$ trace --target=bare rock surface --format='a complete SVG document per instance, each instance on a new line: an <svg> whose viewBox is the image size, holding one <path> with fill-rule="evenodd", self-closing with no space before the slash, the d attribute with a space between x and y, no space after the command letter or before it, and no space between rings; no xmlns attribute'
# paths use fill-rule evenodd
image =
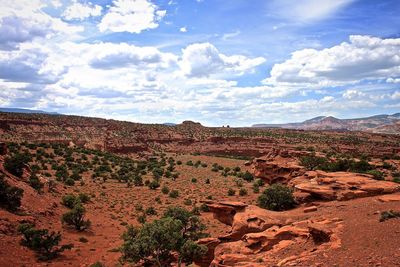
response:
<svg viewBox="0 0 400 267"><path fill-rule="evenodd" d="M390 181L381 181L373 179L371 175L343 172L308 171L302 176L292 179L289 185L291 185L298 191L307 193L318 199L325 200L345 200L382 194L389 194L397 192L400 190L400 185Z"/></svg>

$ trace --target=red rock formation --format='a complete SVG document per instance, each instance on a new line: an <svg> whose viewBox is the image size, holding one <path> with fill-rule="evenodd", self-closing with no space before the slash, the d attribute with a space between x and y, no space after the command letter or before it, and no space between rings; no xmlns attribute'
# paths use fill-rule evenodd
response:
<svg viewBox="0 0 400 267"><path fill-rule="evenodd" d="M382 194L388 194L400 191L400 185L396 183L388 181L380 181L373 179L371 175L353 173L341 172L308 171L303 175L292 179L289 184L299 191L310 194L313 197L317 199L328 200L347 200L355 198L371 196Z"/></svg>
<svg viewBox="0 0 400 267"><path fill-rule="evenodd" d="M280 183L288 183L292 178L296 177L305 173L304 167L300 166L297 159L293 156L298 154L298 152L295 153L284 150L283 151L274 149L274 150L267 154L267 155L253 160L252 169L255 177L263 179L266 183L270 184L279 182Z"/></svg>

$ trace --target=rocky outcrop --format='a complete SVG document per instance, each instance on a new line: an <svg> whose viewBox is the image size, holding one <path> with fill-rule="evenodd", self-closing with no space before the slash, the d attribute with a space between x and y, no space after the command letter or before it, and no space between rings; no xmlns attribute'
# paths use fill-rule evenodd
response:
<svg viewBox="0 0 400 267"><path fill-rule="evenodd" d="M197 243L201 245L205 245L208 249L206 255L200 258L196 258L195 260L195 264L202 267L208 267L213 260L214 258L214 253L215 249L221 242L218 238L214 238L210 237L211 238L204 238L197 241Z"/></svg>
<svg viewBox="0 0 400 267"><path fill-rule="evenodd" d="M263 209L253 205L247 205L241 202L220 202L216 203L208 203L209 210L213 213L214 217L223 223L232 226L230 233L219 238L222 240L236 240L241 238L244 234L254 232L260 232L274 225L282 225L285 221L285 217L278 212L270 211Z"/></svg>
<svg viewBox="0 0 400 267"><path fill-rule="evenodd" d="M263 180L269 184L278 183L288 183L292 178L296 177L305 173L304 167L300 166L296 157L303 153L303 152L283 150L274 149L269 153L265 156L253 160L252 169L254 176Z"/></svg>
<svg viewBox="0 0 400 267"><path fill-rule="evenodd" d="M388 181L381 181L373 179L371 175L343 172L308 171L304 175L295 178L290 181L289 185L293 186L298 191L308 194L315 199L326 200L345 200L382 194L388 194L400 191L400 185L396 183Z"/></svg>
<svg viewBox="0 0 400 267"><path fill-rule="evenodd" d="M218 267L227 266L284 266L290 263L295 265L303 260L313 256L318 251L340 247L340 242L338 235L341 228L341 224L339 220L321 220L315 221L308 220L281 226L273 226L261 232L245 234L240 240L232 242L222 243L215 248L215 256L210 266Z"/></svg>

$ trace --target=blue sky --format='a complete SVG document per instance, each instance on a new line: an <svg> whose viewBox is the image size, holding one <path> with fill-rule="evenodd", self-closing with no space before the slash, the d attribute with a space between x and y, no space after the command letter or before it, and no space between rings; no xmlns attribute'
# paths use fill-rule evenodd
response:
<svg viewBox="0 0 400 267"><path fill-rule="evenodd" d="M1 0L0 5L0 106L36 109L79 115L92 116L148 123L179 122L186 120L194 120L210 126L228 125L235 126L246 126L257 123L276 123L300 121L321 115L331 115L341 118L361 117L383 113L396 113L400 110L400 1L394 0L252 0L159 0L64 1L60 0Z"/></svg>

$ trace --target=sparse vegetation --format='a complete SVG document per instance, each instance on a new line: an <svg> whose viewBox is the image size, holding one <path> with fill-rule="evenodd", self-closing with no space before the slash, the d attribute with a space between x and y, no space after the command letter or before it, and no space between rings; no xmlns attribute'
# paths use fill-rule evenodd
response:
<svg viewBox="0 0 400 267"><path fill-rule="evenodd" d="M21 242L23 245L35 251L37 255L40 260L50 260L56 257L65 250L70 249L74 246L70 244L59 246L59 244L61 241L61 234L54 232L50 232L46 229L35 229L33 225L29 224L21 224L18 228L19 233L23 234L23 239Z"/></svg>
<svg viewBox="0 0 400 267"><path fill-rule="evenodd" d="M23 194L23 189L13 186L9 185L5 180L4 176L0 174L0 205L10 211L16 211L21 205L21 201Z"/></svg>
<svg viewBox="0 0 400 267"><path fill-rule="evenodd" d="M77 231L81 231L85 230L89 228L91 224L90 220L85 220L85 214L86 210L85 209L82 205L81 203L75 203L74 207L69 211L63 214L62 219L62 223L67 224L65 225L73 226Z"/></svg>
<svg viewBox="0 0 400 267"><path fill-rule="evenodd" d="M294 207L295 203L292 192L292 189L284 185L280 184L273 184L265 189L265 190L258 198L258 206L269 210L278 211L282 211L290 209Z"/></svg>
<svg viewBox="0 0 400 267"><path fill-rule="evenodd" d="M132 226L128 226L127 230L122 237L124 241L121 250L124 260L132 262L138 262L142 260L147 264L159 266L168 266L173 260L172 253L176 252L179 254L178 261L179 266L181 262L188 264L192 262L194 258L204 255L207 251L207 247L202 245L198 245L195 241L207 235L203 232L206 227L200 222L199 218L183 208L175 207L169 207L161 219L156 220L150 223L144 223L141 228L136 228Z"/></svg>

